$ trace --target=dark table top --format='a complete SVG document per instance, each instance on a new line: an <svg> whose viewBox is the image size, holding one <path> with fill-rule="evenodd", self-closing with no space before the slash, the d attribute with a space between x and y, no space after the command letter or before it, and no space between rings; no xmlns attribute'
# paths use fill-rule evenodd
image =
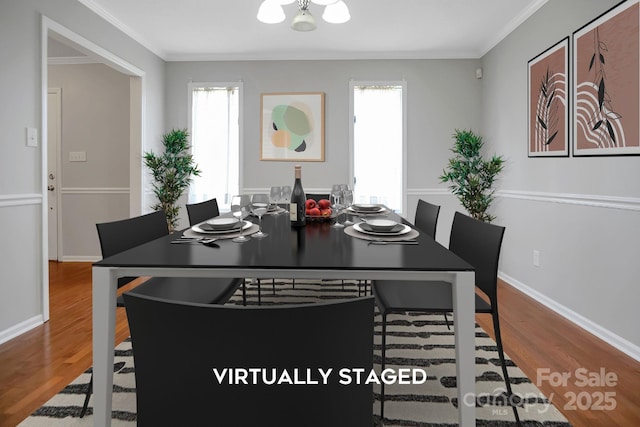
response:
<svg viewBox="0 0 640 427"><path fill-rule="evenodd" d="M171 240L178 238L182 232L177 232L104 259L93 265L97 267L172 268L215 268L292 270L366 270L454 271L472 271L471 266L422 232L418 238L419 245L368 245L367 241L352 237L344 233L344 229L332 228L330 223L310 223L299 229L291 227L288 214L266 215L262 218L263 231L269 234L265 239L250 238L248 242L236 243L228 239L217 241L219 248L209 247L199 244L169 244Z"/></svg>

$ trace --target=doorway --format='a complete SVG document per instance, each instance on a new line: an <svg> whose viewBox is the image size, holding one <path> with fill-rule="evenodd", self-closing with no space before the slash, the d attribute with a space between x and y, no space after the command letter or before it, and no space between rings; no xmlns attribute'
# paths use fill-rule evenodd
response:
<svg viewBox="0 0 640 427"><path fill-rule="evenodd" d="M406 82L352 82L350 86L350 104L352 112L350 139L352 158L352 172L355 203L380 203L401 214L406 211Z"/></svg>
<svg viewBox="0 0 640 427"><path fill-rule="evenodd" d="M56 223L59 232L61 219L60 192L62 184L59 174L60 170L60 158L58 156L57 171L54 175L55 184L49 183L49 164L55 161L49 159L49 94L48 87L49 40L53 39L90 58L128 76L130 89L129 100L130 108L129 131L129 211L131 216L141 214L143 202L143 180L142 165L139 160L143 151L142 139L143 127L144 72L126 61L43 15L42 20L41 58L42 94L41 134L42 138L41 165L43 202L42 204L42 314L44 322L49 320L49 259L60 259L62 255L60 250L61 238L56 239L55 248L49 237L50 206L49 199L57 201L54 210L57 214ZM55 198L49 196L49 185L54 185L53 193L57 193ZM48 255L50 251L56 251L55 255ZM58 138L58 148L62 141Z"/></svg>

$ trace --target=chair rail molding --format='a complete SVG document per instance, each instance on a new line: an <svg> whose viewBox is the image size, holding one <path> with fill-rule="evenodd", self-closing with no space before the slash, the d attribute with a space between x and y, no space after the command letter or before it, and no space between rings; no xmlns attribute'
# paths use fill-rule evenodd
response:
<svg viewBox="0 0 640 427"><path fill-rule="evenodd" d="M496 192L496 196L500 198L511 199L517 199L550 203L557 203L578 205L614 209L640 211L640 198L600 195L542 192L515 190L500 190Z"/></svg>
<svg viewBox="0 0 640 427"><path fill-rule="evenodd" d="M425 195L438 196L454 196L449 189L445 188L439 188L407 188L407 196L421 196Z"/></svg>
<svg viewBox="0 0 640 427"><path fill-rule="evenodd" d="M499 270L498 277L503 280L506 284L519 290L573 323L636 360L640 362L640 347L622 337L599 325L567 307L563 305L525 284Z"/></svg>
<svg viewBox="0 0 640 427"><path fill-rule="evenodd" d="M0 195L0 207L24 206L29 205L38 205L42 203L43 198L41 194L34 193L30 194L20 194Z"/></svg>
<svg viewBox="0 0 640 427"><path fill-rule="evenodd" d="M130 193L130 189L127 187L86 187L88 188L80 187L63 187L60 191L62 195L72 194L75 195L84 195L107 194L118 194L127 195Z"/></svg>

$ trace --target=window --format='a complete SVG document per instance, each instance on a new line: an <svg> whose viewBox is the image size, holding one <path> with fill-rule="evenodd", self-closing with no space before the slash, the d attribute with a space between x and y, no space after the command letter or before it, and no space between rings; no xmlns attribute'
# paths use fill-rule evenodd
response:
<svg viewBox="0 0 640 427"><path fill-rule="evenodd" d="M365 83L353 82L351 91L353 114L353 152L354 203L381 203L398 213L404 212L405 196L405 151L404 132L405 126L404 111L405 102L404 98L405 86L404 82L385 82Z"/></svg>
<svg viewBox="0 0 640 427"><path fill-rule="evenodd" d="M229 209L231 197L239 193L240 161L240 94L241 86L237 83L232 84L191 84L189 88L191 111L191 142L194 159L201 171L201 176L194 178L189 190L189 203L196 203L216 197L220 211Z"/></svg>

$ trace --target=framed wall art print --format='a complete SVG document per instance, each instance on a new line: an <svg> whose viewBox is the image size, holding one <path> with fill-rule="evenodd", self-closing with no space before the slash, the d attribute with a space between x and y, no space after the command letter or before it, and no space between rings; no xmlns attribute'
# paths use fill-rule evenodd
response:
<svg viewBox="0 0 640 427"><path fill-rule="evenodd" d="M301 92L299 93L264 93L261 97L261 148L260 159L275 161L324 161L324 92Z"/></svg>
<svg viewBox="0 0 640 427"><path fill-rule="evenodd" d="M528 157L567 157L569 153L569 99L568 95L569 83L569 38L567 37L528 61Z"/></svg>
<svg viewBox="0 0 640 427"><path fill-rule="evenodd" d="M574 96L573 109L574 131L573 156L635 155L640 154L640 38L639 25L640 17L638 0L628 0L619 4L573 33L573 92Z"/></svg>

